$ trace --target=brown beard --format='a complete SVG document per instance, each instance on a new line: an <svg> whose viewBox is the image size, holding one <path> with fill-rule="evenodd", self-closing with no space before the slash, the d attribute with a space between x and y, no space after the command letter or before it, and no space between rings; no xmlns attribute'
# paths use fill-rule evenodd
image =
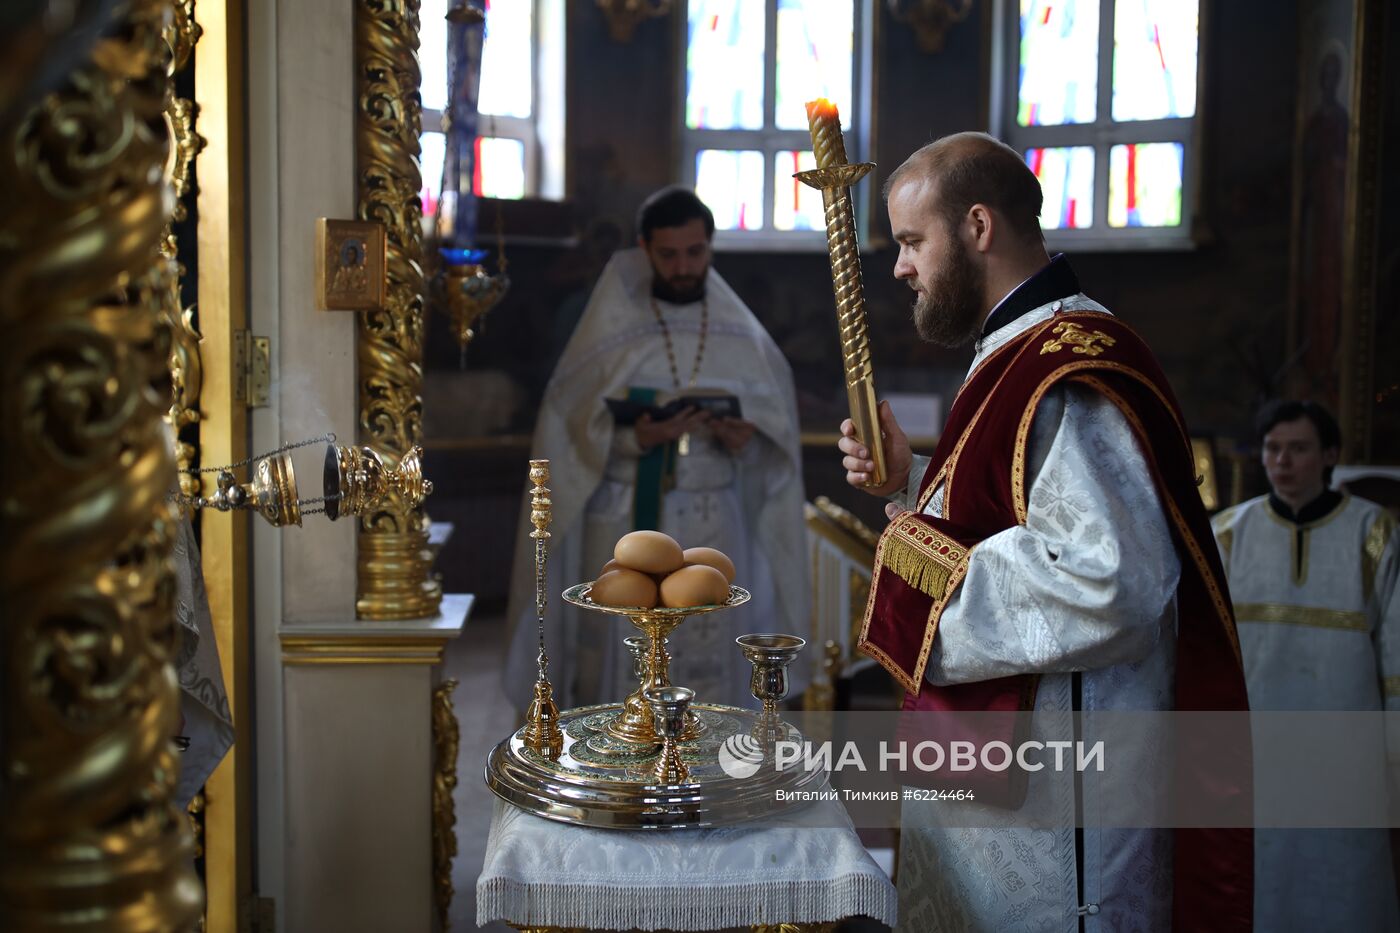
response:
<svg viewBox="0 0 1400 933"><path fill-rule="evenodd" d="M949 257L943 268L937 272L931 281L920 283L922 290L913 307L913 321L917 332L922 339L942 348L955 349L964 346L976 339L980 331L981 304L986 274L973 263L965 247L954 237L950 239Z"/></svg>
<svg viewBox="0 0 1400 933"><path fill-rule="evenodd" d="M674 279L665 279L653 268L652 293L655 298L675 304L687 304L699 301L704 297L708 267L696 278L689 277Z"/></svg>

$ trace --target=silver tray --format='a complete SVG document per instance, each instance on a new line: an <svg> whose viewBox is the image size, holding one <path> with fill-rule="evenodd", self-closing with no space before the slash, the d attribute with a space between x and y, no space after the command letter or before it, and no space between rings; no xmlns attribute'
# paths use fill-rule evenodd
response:
<svg viewBox="0 0 1400 933"><path fill-rule="evenodd" d="M691 706L707 728L693 741L681 743L680 750L690 770L690 781L674 785L656 784L653 774L658 749L637 750L615 742L604 729L622 708L618 703L573 709L560 714L565 746L557 761L547 760L524 746L523 728L495 746L485 767L485 783L501 798L529 812L559 822L616 829L681 829L742 823L781 810L790 812L795 803L777 801L778 790L819 789L827 777L823 770L795 767L781 771L774 768L771 757L760 762L761 750L749 736L758 721L757 713L735 707L705 704ZM788 740L802 741L796 729L786 725ZM722 745L728 770L721 766Z"/></svg>

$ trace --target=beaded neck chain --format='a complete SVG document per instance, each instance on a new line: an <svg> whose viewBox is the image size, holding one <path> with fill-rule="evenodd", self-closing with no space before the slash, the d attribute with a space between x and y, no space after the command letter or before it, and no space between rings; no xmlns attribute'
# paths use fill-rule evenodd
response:
<svg viewBox="0 0 1400 933"><path fill-rule="evenodd" d="M650 305L663 336L668 360L676 392L681 389L681 385L674 348L668 325L663 317L655 296L651 296ZM708 326L708 298L706 295L702 300L699 340L696 355L687 387L695 387L701 366L705 349Z"/></svg>

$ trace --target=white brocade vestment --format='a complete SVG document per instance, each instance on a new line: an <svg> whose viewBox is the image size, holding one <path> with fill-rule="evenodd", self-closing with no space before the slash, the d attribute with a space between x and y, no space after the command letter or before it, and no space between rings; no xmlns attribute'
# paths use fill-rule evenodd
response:
<svg viewBox="0 0 1400 933"><path fill-rule="evenodd" d="M808 633L810 592L804 537L799 429L790 367L764 328L713 268L706 279L706 301L682 305L658 302L669 332L676 370L686 379L701 348L702 317L707 316L696 388L721 390L739 398L742 417L758 425L753 437L737 455L729 453L707 429L692 435L688 453L675 457L674 487L662 495L659 528L685 547L710 546L725 552L736 565L736 583L753 594L749 605L689 618L670 635L671 682L696 690L697 701L755 707L748 685L752 670L733 640L746 632ZM626 397L629 387L676 391L665 335L650 307L652 268L641 249L617 252L605 269L546 389L535 431L531 457L550 459L552 516L546 637L556 701L561 708L604 702L621 702L637 685L623 639L639 632L624 618L568 607L557 595L570 585L595 579L620 537L634 529L634 499L640 450L632 427L616 427L603 399ZM508 612L513 628L505 674L506 693L522 708L529 702L536 666L533 541L528 537L529 505L523 509ZM800 662L791 668L793 696L806 687L809 668Z"/></svg>
<svg viewBox="0 0 1400 933"><path fill-rule="evenodd" d="M1060 382L1039 401L1033 421L1027 460L1028 513L1026 523L987 537L972 550L966 576L943 613L924 677L934 685L968 683L1022 673L1042 673L1035 702L1035 719L1068 736L1074 678L1079 677L1082 710L1168 710L1173 707L1177 589L1181 566L1151 472L1129 424L1114 403L1088 388ZM965 828L940 824L946 805L923 801L903 803L899 884L900 933L1024 931L1085 931L1166 931L1171 928L1172 838L1170 830L1084 829L1082 869L1076 851L1074 772L1047 769L1031 776L1025 809L1059 815L1057 829ZM972 368L1013 337L1061 312L1107 310L1081 294L1034 309L979 341ZM901 506L914 507L927 459L917 456ZM1082 775L1084 806L1092 806L1101 776L1091 769ZM943 492L939 486L925 512L943 516ZM970 806L957 817L967 825ZM1005 821L989 814L987 825Z"/></svg>
<svg viewBox="0 0 1400 933"><path fill-rule="evenodd" d="M1378 505L1345 494L1327 514L1298 524L1282 516L1264 495L1217 514L1213 522L1235 607L1252 711L1317 710L1400 711L1400 598L1396 598L1400 564L1394 520ZM1385 829L1256 830L1255 928L1272 931L1350 930L1389 931L1400 929L1389 839ZM1400 763L1400 749L1376 749L1376 773Z"/></svg>
<svg viewBox="0 0 1400 933"><path fill-rule="evenodd" d="M173 550L177 591L177 619L180 635L180 645L176 668L181 691L181 711L184 723L182 732L189 740L189 747L180 755L180 770L175 800L183 810L200 790L233 743L234 733L228 696L224 684L203 576L199 549L190 520L181 518Z"/></svg>

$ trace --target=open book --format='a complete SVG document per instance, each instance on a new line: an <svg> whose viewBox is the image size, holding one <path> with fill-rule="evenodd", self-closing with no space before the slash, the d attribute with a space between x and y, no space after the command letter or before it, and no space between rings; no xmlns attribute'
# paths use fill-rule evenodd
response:
<svg viewBox="0 0 1400 933"><path fill-rule="evenodd" d="M634 424L645 413L654 421L666 420L690 406L708 412L714 417L742 417L740 403L737 397L722 390L698 388L690 388L678 393L659 393L654 403L648 404L629 399L605 398L606 403L617 425L629 426Z"/></svg>

